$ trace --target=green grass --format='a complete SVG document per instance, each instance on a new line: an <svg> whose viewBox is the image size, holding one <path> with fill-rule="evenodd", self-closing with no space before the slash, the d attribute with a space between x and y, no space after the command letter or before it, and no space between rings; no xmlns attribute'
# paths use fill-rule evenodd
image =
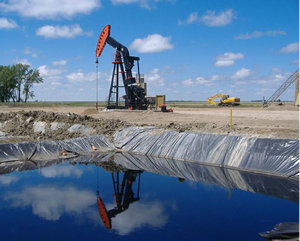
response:
<svg viewBox="0 0 300 241"><path fill-rule="evenodd" d="M64 106L83 107L91 107L91 108L96 106L95 102L83 101L82 102L78 101L78 102L67 101L65 102L36 102L18 103L0 103L0 106L17 107L25 107L23 108L30 107L51 107L56 106L54 107ZM106 102L102 101L104 102L98 102L98 106L101 107L106 107Z"/></svg>
<svg viewBox="0 0 300 241"><path fill-rule="evenodd" d="M89 101L78 101L74 102L70 101L64 101L62 102L38 102L16 103L0 103L0 106L17 107L23 108L30 107L58 107L62 106L81 107L87 107L93 108L96 106L95 102ZM166 103L167 107L172 108L176 107L183 108L219 108L205 101L167 101ZM241 102L239 106L235 106L234 108L238 108L257 107L257 108L262 107L262 103L260 102L254 102L248 101L250 102ZM106 107L107 102L103 101L99 101L98 103L98 107ZM294 105L294 102L290 101L286 101L288 102L281 102L287 105ZM276 105L276 103L273 104Z"/></svg>
<svg viewBox="0 0 300 241"><path fill-rule="evenodd" d="M220 108L217 106L215 106L205 101L191 102L193 101L168 101L166 104L171 107L191 108ZM234 108L248 107L261 107L261 102L241 102L239 106L235 106Z"/></svg>
<svg viewBox="0 0 300 241"><path fill-rule="evenodd" d="M167 101L166 104L167 106L172 108L176 107L185 108L221 108L217 106L215 106L205 101ZM258 108L262 107L262 102L258 102L247 101L243 102L240 102L240 105L232 107L235 108L245 108L249 107L254 108ZM294 105L294 102L290 101L286 101L288 102L281 102L284 103L286 105ZM276 106L276 102L272 104Z"/></svg>

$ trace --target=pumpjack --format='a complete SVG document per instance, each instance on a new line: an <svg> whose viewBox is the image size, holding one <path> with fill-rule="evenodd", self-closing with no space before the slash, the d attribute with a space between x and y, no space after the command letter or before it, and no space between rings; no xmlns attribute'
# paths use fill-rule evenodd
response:
<svg viewBox="0 0 300 241"><path fill-rule="evenodd" d="M113 47L116 51L115 56L115 60L112 62L114 65L109 94L107 105L107 109L124 109L122 108L130 109L145 110L148 106L148 102L145 96L145 89L137 85L136 79L132 75L132 69L136 60L138 69L137 78L141 79L140 77L139 62L140 58L138 57L130 56L129 52L126 46L123 45L110 36L110 32L111 26L107 24L102 31L100 35L97 43L96 52L96 64L98 64L98 59L101 55L106 43ZM119 89L124 87L125 91L125 95L121 97L125 100L125 105L120 105L119 100ZM121 74L123 82L123 86L120 85L119 80L119 74Z"/></svg>

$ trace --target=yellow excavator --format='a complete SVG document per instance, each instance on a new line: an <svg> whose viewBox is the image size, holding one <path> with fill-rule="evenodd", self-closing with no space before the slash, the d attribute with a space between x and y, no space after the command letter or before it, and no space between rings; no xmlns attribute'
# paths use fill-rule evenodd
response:
<svg viewBox="0 0 300 241"><path fill-rule="evenodd" d="M223 94L216 94L206 99L206 101L214 105L219 106L235 106L240 104L240 98L236 97L229 97L229 95ZM212 100L215 99L217 99L215 98L221 98L219 103L218 103Z"/></svg>

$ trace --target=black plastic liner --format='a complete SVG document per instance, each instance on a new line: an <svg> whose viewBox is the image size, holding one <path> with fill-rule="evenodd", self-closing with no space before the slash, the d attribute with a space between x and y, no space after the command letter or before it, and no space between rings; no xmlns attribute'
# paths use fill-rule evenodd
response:
<svg viewBox="0 0 300 241"><path fill-rule="evenodd" d="M298 241L299 239L299 223L280 223L275 226L273 230L262 233L259 233L260 235L268 240L281 240Z"/></svg>
<svg viewBox="0 0 300 241"><path fill-rule="evenodd" d="M240 170L287 177L299 178L299 140L279 139L272 139L231 135L220 135L186 132L166 131L150 127L129 127L115 134L114 146L105 136L100 135L57 141L29 142L10 144L0 144L0 163L22 160L54 160L59 158L64 159L88 153L107 152L114 152L118 151L123 153L138 154L154 157L166 158L180 160L184 162L193 162L201 164L223 167Z"/></svg>
<svg viewBox="0 0 300 241"><path fill-rule="evenodd" d="M114 151L114 147L108 140L105 136L98 135L94 136L87 137L70 139L61 141L54 141L32 142L25 142L10 144L0 144L0 163L21 160L32 160L30 161L39 160L47 160L59 158L68 158L72 157L86 153L99 152L103 152Z"/></svg>
<svg viewBox="0 0 300 241"><path fill-rule="evenodd" d="M208 165L227 167L254 172L259 172L267 174L272 174L287 177L295 176L299 174L299 140L281 139L272 139L252 137L248 137L236 135L222 135L208 134L185 132L179 133L175 131L165 131L151 127L129 127L115 134L115 147L125 152L137 154L144 154L150 156L155 156L200 163Z"/></svg>

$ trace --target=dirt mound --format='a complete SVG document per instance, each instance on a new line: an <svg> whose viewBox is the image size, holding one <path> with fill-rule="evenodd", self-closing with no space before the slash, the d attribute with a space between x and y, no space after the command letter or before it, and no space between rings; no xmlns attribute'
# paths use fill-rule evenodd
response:
<svg viewBox="0 0 300 241"><path fill-rule="evenodd" d="M90 135L95 135L97 134L106 135L111 141L115 132L126 127L130 126L128 122L116 119L96 119L87 115L83 115L83 116L72 113L59 113L40 111L19 111L21 112L0 113L0 130L14 136L18 136L27 137L29 141L36 140L62 140L66 139L84 136L88 134L82 131L84 128L89 130ZM73 125L81 127L77 130L70 132L70 128L75 126Z"/></svg>
<svg viewBox="0 0 300 241"><path fill-rule="evenodd" d="M274 104L270 106L266 109L269 110L275 110L279 111L277 110L290 111L299 111L299 107L298 106L286 105L283 104L283 105Z"/></svg>
<svg viewBox="0 0 300 241"><path fill-rule="evenodd" d="M107 136L112 143L113 139L114 133L126 127L132 126L133 124L128 122L119 119L95 118L87 115L87 113L95 113L98 110L91 109L87 109L82 113L86 113L85 115L80 115L73 113L60 113L40 111L23 111L4 113L0 113L0 130L13 136L15 138L8 138L0 140L0 143L27 141L52 140L61 140L98 134ZM179 132L190 131L217 129L221 131L224 127L218 127L214 124L201 123L185 124L173 122L166 124L157 124L151 125L163 129L175 130ZM149 114L150 116L154 112L144 112L139 114L139 116L144 119L148 119ZM147 124L134 124L137 126L144 126Z"/></svg>
<svg viewBox="0 0 300 241"><path fill-rule="evenodd" d="M88 108L90 109L86 109L80 114L83 115L87 115L98 114L99 112L97 109L93 108Z"/></svg>

